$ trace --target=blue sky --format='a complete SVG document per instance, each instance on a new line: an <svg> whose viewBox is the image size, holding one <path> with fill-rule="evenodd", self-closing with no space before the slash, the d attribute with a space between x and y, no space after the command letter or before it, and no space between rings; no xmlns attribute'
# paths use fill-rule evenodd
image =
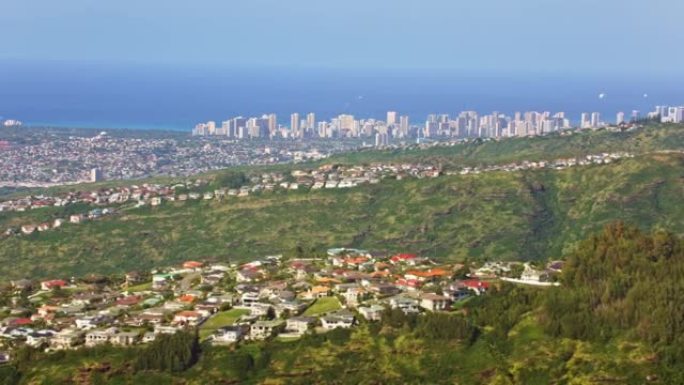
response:
<svg viewBox="0 0 684 385"><path fill-rule="evenodd" d="M681 74L684 63L684 0L284 0L63 0L0 0L0 62L20 61L39 62L55 61L190 67L215 67L219 68L264 66L372 69L384 68L407 69L441 69L461 71L495 71Z"/></svg>

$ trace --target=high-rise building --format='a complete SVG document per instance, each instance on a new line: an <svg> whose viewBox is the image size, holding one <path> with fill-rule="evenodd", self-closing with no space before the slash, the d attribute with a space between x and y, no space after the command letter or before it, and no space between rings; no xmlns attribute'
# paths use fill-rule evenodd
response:
<svg viewBox="0 0 684 385"><path fill-rule="evenodd" d="M397 122L397 112L395 111L388 111L387 114L387 120L386 122L388 126L393 125L395 125Z"/></svg>
<svg viewBox="0 0 684 385"><path fill-rule="evenodd" d="M400 125L399 132L399 136L404 138L409 136L409 116L401 116L400 118L400 122L399 127Z"/></svg>
<svg viewBox="0 0 684 385"><path fill-rule="evenodd" d="M278 126L277 119L277 115L273 113L272 113L268 115L268 127L269 137L275 137L277 134Z"/></svg>
<svg viewBox="0 0 684 385"><path fill-rule="evenodd" d="M623 112L618 112L616 116L616 125L620 125L624 123L625 121L625 113Z"/></svg>
<svg viewBox="0 0 684 385"><path fill-rule="evenodd" d="M681 107L676 107L675 109L673 121L675 123L684 123L684 106L679 106Z"/></svg>
<svg viewBox="0 0 684 385"><path fill-rule="evenodd" d="M593 112L591 115L591 127L594 128L598 128L600 125L601 124L600 119L600 114L597 112Z"/></svg>
<svg viewBox="0 0 684 385"><path fill-rule="evenodd" d="M581 115L580 128L590 128L591 126L591 122L588 113L582 113Z"/></svg>
<svg viewBox="0 0 684 385"><path fill-rule="evenodd" d="M223 121L221 125L221 131L220 135L222 135L230 137L232 136L231 127L231 121L229 120L225 120L227 121Z"/></svg>
<svg viewBox="0 0 684 385"><path fill-rule="evenodd" d="M207 122L207 134L210 135L214 135L216 131L216 125L215 121L211 121Z"/></svg>
<svg viewBox="0 0 684 385"><path fill-rule="evenodd" d="M290 126L291 136L295 138L301 138L300 127L300 118L299 113L295 113L291 114L291 122Z"/></svg>
<svg viewBox="0 0 684 385"><path fill-rule="evenodd" d="M343 114L338 116L339 126L340 131L346 131L345 135L349 135L346 133L351 133L352 137L356 135L356 122L353 115L347 115Z"/></svg>
<svg viewBox="0 0 684 385"><path fill-rule="evenodd" d="M312 132L315 130L316 126L316 118L315 113L311 112L312 113L308 113L306 119L307 127L306 125L307 131Z"/></svg>
<svg viewBox="0 0 684 385"><path fill-rule="evenodd" d="M103 180L103 178L102 171L98 168L92 168L91 171L91 177L90 175L91 182L98 182Z"/></svg>

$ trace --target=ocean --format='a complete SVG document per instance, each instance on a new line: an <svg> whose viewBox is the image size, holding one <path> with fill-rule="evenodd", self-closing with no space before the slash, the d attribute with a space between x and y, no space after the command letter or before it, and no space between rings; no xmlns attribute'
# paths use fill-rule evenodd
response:
<svg viewBox="0 0 684 385"><path fill-rule="evenodd" d="M12 62L0 64L0 119L18 119L29 125L64 126L86 128L123 128L189 130L198 122L212 120L219 122L234 116L259 116L265 113L276 113L281 124L288 125L291 112L315 112L318 120L327 119L342 113L384 119L387 110L394 110L409 116L412 124L422 124L429 113L454 115L463 110L474 110L484 114L498 111L511 115L516 111L564 111L571 120L578 121L581 112L599 111L607 122L614 122L617 111L625 111L629 117L632 110L651 111L655 105L684 105L684 79L653 76L582 75L574 74L511 74L459 73L446 71L390 70L272 69L266 68L216 69L200 69L140 66L113 66L55 63L32 64Z"/></svg>

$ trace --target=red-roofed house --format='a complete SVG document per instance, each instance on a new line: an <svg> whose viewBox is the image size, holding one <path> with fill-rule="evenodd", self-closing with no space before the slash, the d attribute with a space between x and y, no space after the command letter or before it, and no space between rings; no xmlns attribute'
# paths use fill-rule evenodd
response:
<svg viewBox="0 0 684 385"><path fill-rule="evenodd" d="M138 304L142 299L142 297L140 296L132 295L120 299L116 301L116 304L120 306L134 306Z"/></svg>
<svg viewBox="0 0 684 385"><path fill-rule="evenodd" d="M415 291L416 290L421 286L421 282L417 280L413 279L399 279L395 282L395 286L403 290Z"/></svg>
<svg viewBox="0 0 684 385"><path fill-rule="evenodd" d="M13 318L15 319L11 319L7 322L7 326L11 327L15 327L26 326L32 324L32 320L29 318Z"/></svg>
<svg viewBox="0 0 684 385"><path fill-rule="evenodd" d="M55 288L62 288L68 284L63 280L48 280L50 281L45 281L41 282L41 289L44 290L51 290Z"/></svg>
<svg viewBox="0 0 684 385"><path fill-rule="evenodd" d="M469 279L471 280L467 280L463 281L463 284L469 289L474 291L479 295L484 293L488 290L490 286L489 282L487 282L475 279Z"/></svg>
<svg viewBox="0 0 684 385"><path fill-rule="evenodd" d="M418 257L416 256L418 255L414 254L400 253L402 254L397 254L391 257L390 260L393 264L406 263L410 261L414 260Z"/></svg>

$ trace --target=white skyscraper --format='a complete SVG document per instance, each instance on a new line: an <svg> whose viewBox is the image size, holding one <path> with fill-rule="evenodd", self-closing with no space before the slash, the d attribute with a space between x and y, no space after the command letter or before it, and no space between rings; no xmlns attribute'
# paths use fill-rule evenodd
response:
<svg viewBox="0 0 684 385"><path fill-rule="evenodd" d="M387 114L387 125L393 125L397 123L397 112L395 111L388 111Z"/></svg>
<svg viewBox="0 0 684 385"><path fill-rule="evenodd" d="M590 128L591 126L591 122L588 113L582 113L581 116L580 128Z"/></svg>
<svg viewBox="0 0 684 385"><path fill-rule="evenodd" d="M97 182L102 181L103 177L102 176L102 171L98 168L92 168L91 171L91 182Z"/></svg>
<svg viewBox="0 0 684 385"><path fill-rule="evenodd" d="M407 137L409 133L409 117L407 116L401 116L400 119L400 127L399 132L401 137Z"/></svg>
<svg viewBox="0 0 684 385"><path fill-rule="evenodd" d="M591 127L594 128L598 128L600 125L600 114L597 112L595 112L591 114Z"/></svg>
<svg viewBox="0 0 684 385"><path fill-rule="evenodd" d="M623 112L618 112L616 118L616 125L619 125L624 123L625 121L625 113Z"/></svg>
<svg viewBox="0 0 684 385"><path fill-rule="evenodd" d="M312 113L307 114L306 120L307 126L307 131L313 131L316 127L316 120L315 113L312 112Z"/></svg>
<svg viewBox="0 0 684 385"><path fill-rule="evenodd" d="M299 124L300 126L300 120L299 113L293 113L291 116L291 125L290 123L291 136L296 138L300 138L301 136L300 129Z"/></svg>

